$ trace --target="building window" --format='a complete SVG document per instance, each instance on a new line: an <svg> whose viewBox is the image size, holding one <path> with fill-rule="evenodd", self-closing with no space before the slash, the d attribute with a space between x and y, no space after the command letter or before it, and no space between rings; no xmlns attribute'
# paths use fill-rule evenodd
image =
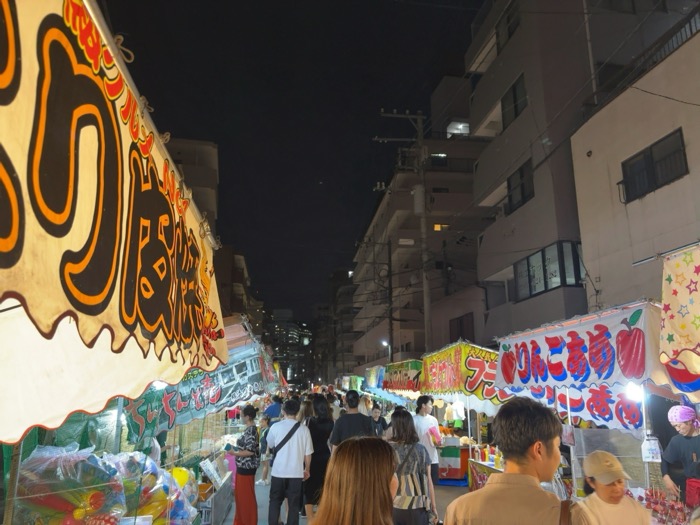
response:
<svg viewBox="0 0 700 525"><path fill-rule="evenodd" d="M584 275L580 253L581 243L564 241L555 243L515 263L514 268L516 301L520 301L562 286L580 286Z"/></svg>
<svg viewBox="0 0 700 525"><path fill-rule="evenodd" d="M450 320L449 322L450 342L455 342L461 339L467 341L473 342L475 338L474 329L474 316L471 312L461 316Z"/></svg>
<svg viewBox="0 0 700 525"><path fill-rule="evenodd" d="M513 1L508 6L499 20L496 25L497 49L499 54L518 28L520 23L520 15L518 1Z"/></svg>
<svg viewBox="0 0 700 525"><path fill-rule="evenodd" d="M433 226L433 230L437 232L450 230L449 229L449 224L441 224L435 223Z"/></svg>
<svg viewBox="0 0 700 525"><path fill-rule="evenodd" d="M508 190L506 211L507 215L512 213L534 197L534 185L533 172L531 160L529 160L524 164L514 173L507 178L507 186Z"/></svg>
<svg viewBox="0 0 700 525"><path fill-rule="evenodd" d="M597 0L595 5L599 8L622 13L630 13L634 14L636 12L635 7L634 0Z"/></svg>
<svg viewBox="0 0 700 525"><path fill-rule="evenodd" d="M432 193L448 193L450 192L449 188L443 187L433 187L431 190Z"/></svg>
<svg viewBox="0 0 700 525"><path fill-rule="evenodd" d="M441 153L432 153L429 158L429 163L431 167L448 167L448 158L447 154Z"/></svg>
<svg viewBox="0 0 700 525"><path fill-rule="evenodd" d="M623 179L620 184L624 185L624 203L628 203L640 198L653 191L676 180L689 173L681 127L670 134L626 160L622 163Z"/></svg>
<svg viewBox="0 0 700 525"><path fill-rule="evenodd" d="M502 122L502 129L505 130L524 110L528 104L527 94L525 89L524 78L522 74L509 89L507 93L501 98Z"/></svg>

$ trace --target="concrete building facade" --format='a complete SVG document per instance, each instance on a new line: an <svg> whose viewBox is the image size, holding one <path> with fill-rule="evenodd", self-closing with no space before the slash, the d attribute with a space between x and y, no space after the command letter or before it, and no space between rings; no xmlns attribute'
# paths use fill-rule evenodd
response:
<svg viewBox="0 0 700 525"><path fill-rule="evenodd" d="M697 116L700 99L700 8L696 8L637 59L635 80L624 86L581 127L571 138L584 263L588 273L587 295L589 310L596 310L644 298L661 300L662 259L659 255L698 242L700 238L700 205L696 196L700 190L700 148L695 140L700 138L700 121Z"/></svg>
<svg viewBox="0 0 700 525"><path fill-rule="evenodd" d="M212 142L206 141L176 138L171 138L166 146L184 179L187 186L192 192L192 197L202 215L208 222L214 237L216 237L216 220L218 216L218 194L219 172L218 145Z"/></svg>
<svg viewBox="0 0 700 525"><path fill-rule="evenodd" d="M585 110L621 81L631 60L678 20L689 2L654 2L650 0L562 2L555 0L497 0L486 2L473 27L473 41L465 56L466 71L474 78L470 101L470 132L477 137L491 137L491 141L478 160L474 181L474 205L495 208L494 221L479 238L478 280L486 292L482 344L491 344L496 337L584 313L588 308L581 255L579 213L569 137L584 120Z"/></svg>

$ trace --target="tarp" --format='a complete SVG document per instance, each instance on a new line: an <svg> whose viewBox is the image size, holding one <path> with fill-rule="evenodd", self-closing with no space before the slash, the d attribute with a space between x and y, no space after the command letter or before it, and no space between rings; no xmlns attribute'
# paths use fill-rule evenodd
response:
<svg viewBox="0 0 700 525"><path fill-rule="evenodd" d="M658 305L648 302L637 302L512 335L499 339L500 361L495 385L501 388L542 386L561 387L579 387L605 384L612 385L617 383L625 385L631 381L639 384L651 378L656 384L666 384L668 380L655 350L658 346L660 311Z"/></svg>
<svg viewBox="0 0 700 525"><path fill-rule="evenodd" d="M700 390L700 292L698 287L700 282L700 249L696 248L665 258L663 268L661 322L659 357L667 372L673 386L680 392L688 393Z"/></svg>
<svg viewBox="0 0 700 525"><path fill-rule="evenodd" d="M15 443L32 424L56 428L73 410L98 411L116 394L136 399L154 379L176 384L192 366L209 372L227 360L213 261L213 238L181 180L99 14L94 1L46 0L39 2L3 2L0 86L0 344L0 383L3 389L0 399L0 442Z"/></svg>

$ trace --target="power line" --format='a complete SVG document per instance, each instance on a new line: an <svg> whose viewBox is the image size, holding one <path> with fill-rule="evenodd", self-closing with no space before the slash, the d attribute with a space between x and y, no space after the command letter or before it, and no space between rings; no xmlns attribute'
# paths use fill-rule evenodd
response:
<svg viewBox="0 0 700 525"><path fill-rule="evenodd" d="M634 89L650 95L673 101L684 104L692 106L700 107L700 103L696 103L683 100L679 99L666 95L650 91L640 88L636 86L628 86L632 89Z"/></svg>

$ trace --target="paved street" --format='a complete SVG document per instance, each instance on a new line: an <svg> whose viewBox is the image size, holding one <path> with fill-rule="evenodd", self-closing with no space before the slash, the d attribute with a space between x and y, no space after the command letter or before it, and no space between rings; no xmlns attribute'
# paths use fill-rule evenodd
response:
<svg viewBox="0 0 700 525"><path fill-rule="evenodd" d="M467 491L467 487L436 486L436 496L439 515L442 520L444 513L447 506L450 502ZM267 525L268 511L268 504L269 486L262 486L256 485L255 489L258 506L258 521L259 525ZM232 506L231 510L224 522L225 525L230 525L233 521L235 506ZM301 525L307 522L303 517L300 521Z"/></svg>

